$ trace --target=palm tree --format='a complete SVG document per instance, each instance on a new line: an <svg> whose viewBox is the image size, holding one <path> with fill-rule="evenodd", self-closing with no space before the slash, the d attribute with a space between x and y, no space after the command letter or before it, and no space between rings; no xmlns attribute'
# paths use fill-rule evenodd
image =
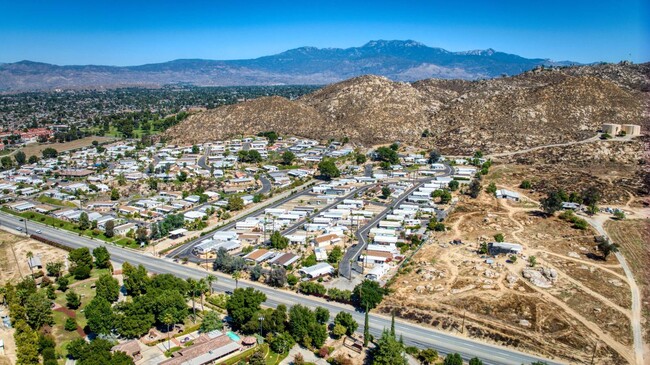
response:
<svg viewBox="0 0 650 365"><path fill-rule="evenodd" d="M174 317L168 312L166 312L163 317L162 319L163 321L167 326L168 348L167 346L167 349L169 352L170 348L170 325L174 323Z"/></svg>
<svg viewBox="0 0 650 365"><path fill-rule="evenodd" d="M203 312L204 308L204 295L208 290L209 289L205 278L201 278L198 282L197 288L199 292L201 301L201 309Z"/></svg>
<svg viewBox="0 0 650 365"><path fill-rule="evenodd" d="M29 261L30 260L34 257L33 253L30 251L29 250L26 254L27 260L28 258L28 264L33 278L33 268L30 262Z"/></svg>
<svg viewBox="0 0 650 365"><path fill-rule="evenodd" d="M232 277L233 281L234 279L236 284L236 290L238 287L238 280L241 279L241 273L238 269L237 271L233 272Z"/></svg>
<svg viewBox="0 0 650 365"><path fill-rule="evenodd" d="M187 281L189 288L189 290L188 290L192 300L193 320L194 324L196 322L195 301L195 297L198 290L199 285L198 281L195 280L191 278L188 278Z"/></svg>
<svg viewBox="0 0 650 365"><path fill-rule="evenodd" d="M218 281L218 279L215 275L211 274L208 274L205 279L209 287L210 295L214 294L213 293L213 287L212 285L213 283Z"/></svg>

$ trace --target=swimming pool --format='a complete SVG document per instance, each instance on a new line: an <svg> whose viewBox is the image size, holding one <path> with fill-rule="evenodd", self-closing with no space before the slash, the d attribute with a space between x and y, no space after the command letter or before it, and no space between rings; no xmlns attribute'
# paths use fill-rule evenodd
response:
<svg viewBox="0 0 650 365"><path fill-rule="evenodd" d="M240 337L235 333L231 331L228 331L226 334L229 338L236 342L238 342L240 341Z"/></svg>

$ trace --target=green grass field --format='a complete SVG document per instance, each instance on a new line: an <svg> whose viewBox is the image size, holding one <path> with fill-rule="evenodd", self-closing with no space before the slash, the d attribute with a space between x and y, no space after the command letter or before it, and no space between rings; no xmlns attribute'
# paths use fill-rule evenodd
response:
<svg viewBox="0 0 650 365"><path fill-rule="evenodd" d="M42 203L51 205L69 207L76 208L77 206L73 203L69 201L64 201L42 195L37 198L38 201Z"/></svg>
<svg viewBox="0 0 650 365"><path fill-rule="evenodd" d="M7 207L0 208L4 212L24 218L42 223L49 226L56 227L82 235L108 242L124 247L139 249L140 247L133 239L125 237L117 237L117 236L109 238L105 236L103 232L95 235L93 231L89 229L82 232L74 223L57 219L53 217L34 212L24 212L22 213L16 212Z"/></svg>

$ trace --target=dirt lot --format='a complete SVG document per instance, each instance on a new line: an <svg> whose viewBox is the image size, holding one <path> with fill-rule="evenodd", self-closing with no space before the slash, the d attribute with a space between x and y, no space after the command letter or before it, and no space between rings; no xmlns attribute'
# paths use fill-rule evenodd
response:
<svg viewBox="0 0 650 365"><path fill-rule="evenodd" d="M632 220L616 221L612 220L605 223L605 228L613 241L621 246L621 251L624 255L631 269L634 274L641 291L643 314L645 318L645 327L644 337L647 343L650 338L650 222L647 220ZM650 350L646 346L646 351Z"/></svg>
<svg viewBox="0 0 650 365"><path fill-rule="evenodd" d="M64 261L68 253L65 251L25 237L16 235L0 230L0 285L4 285L8 281L15 281L26 275L30 273L26 257L28 252L32 252L35 256L39 256L43 265L43 271L47 262ZM19 262L19 270L16 265L16 260ZM15 258L13 253L15 250Z"/></svg>
<svg viewBox="0 0 650 365"><path fill-rule="evenodd" d="M595 247L595 231L573 229L571 224L554 217L546 218L536 212L539 196L533 195L531 200L517 203L498 200L483 192L476 200L464 198L446 223L451 229L437 236L431 244L425 246L401 272L390 287L391 293L378 310L388 313L394 310L401 317L448 330L459 331L497 343L572 362L589 362L597 343L596 364L626 364L632 361L632 338L630 320L630 289L625 276L613 254L605 261ZM478 252L481 242L492 242L496 233L503 233L506 242L521 243L525 249L513 263L504 255L497 257L491 265ZM548 288L535 285L523 276L523 270L540 271L551 283ZM530 267L528 260L531 255L536 257L536 267ZM463 245L449 245L451 239L462 239ZM495 180L500 181L504 175L498 173Z"/></svg>
<svg viewBox="0 0 650 365"><path fill-rule="evenodd" d="M84 147L90 146L92 143L92 141L97 141L101 143L108 142L115 140L116 139L112 137L93 136L87 137L73 141L62 143L38 144L31 144L21 149L28 157L34 155L40 158L43 150L49 147L56 149L58 152L77 149Z"/></svg>

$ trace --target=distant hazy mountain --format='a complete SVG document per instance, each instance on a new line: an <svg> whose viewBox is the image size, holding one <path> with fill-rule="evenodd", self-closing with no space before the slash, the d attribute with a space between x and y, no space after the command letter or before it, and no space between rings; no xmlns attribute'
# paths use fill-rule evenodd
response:
<svg viewBox="0 0 650 365"><path fill-rule="evenodd" d="M149 86L153 87L177 83L188 83L201 86L262 85L279 84L326 84L366 74L384 76L396 81L413 81L428 78L457 79L468 79L491 78L503 75L515 75L542 65L563 65L576 64L569 62L554 62L547 59L530 59L489 49L461 52L452 52L439 48L433 48L414 41L389 41L380 40L369 42L361 47L345 48L329 48L301 47L278 54L255 59L222 61L197 59L184 59L161 63L122 67L89 65L79 66L60 66L28 61L0 64L0 91L18 91L63 88L106 88L124 86Z"/></svg>

